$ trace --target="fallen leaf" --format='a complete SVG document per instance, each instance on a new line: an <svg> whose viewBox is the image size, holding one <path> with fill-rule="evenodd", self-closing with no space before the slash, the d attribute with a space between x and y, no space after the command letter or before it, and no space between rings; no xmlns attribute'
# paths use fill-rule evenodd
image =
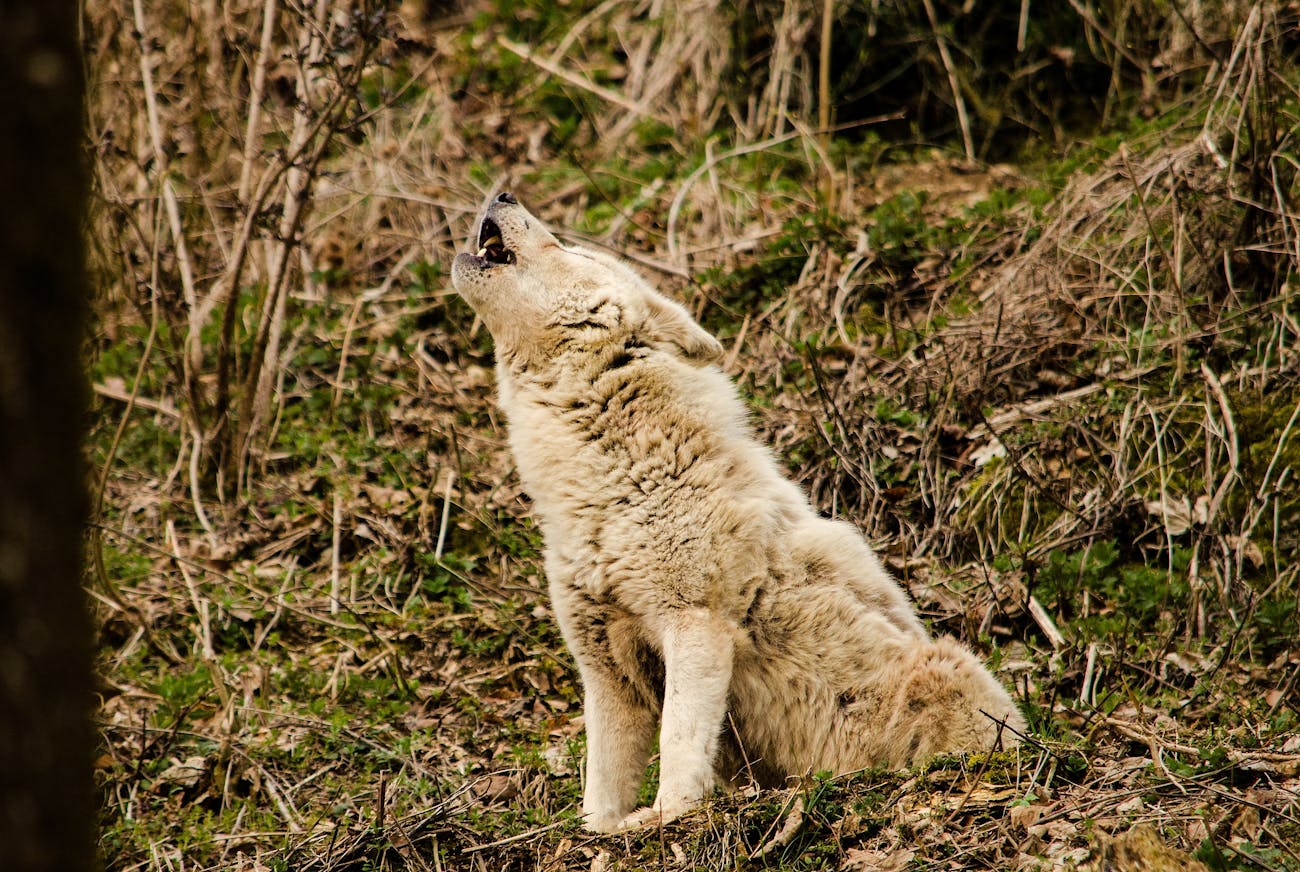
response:
<svg viewBox="0 0 1300 872"><path fill-rule="evenodd" d="M566 744L549 746L543 751L542 756L551 774L558 776L564 776L576 774L573 756Z"/></svg>
<svg viewBox="0 0 1300 872"><path fill-rule="evenodd" d="M1006 446L996 438L971 452L970 460L976 467L982 467L994 459L1005 457L1007 453Z"/></svg>
<svg viewBox="0 0 1300 872"><path fill-rule="evenodd" d="M1008 808L1008 818L1013 827L1027 830L1031 826L1037 823L1044 810L1043 806L1035 805L1013 805Z"/></svg>
<svg viewBox="0 0 1300 872"><path fill-rule="evenodd" d="M1148 513L1162 520L1168 535L1177 536L1183 534L1190 528L1192 521L1192 506L1186 497L1175 498L1166 496L1162 496L1159 500L1153 500L1145 502L1145 507Z"/></svg>
<svg viewBox="0 0 1300 872"><path fill-rule="evenodd" d="M494 773L475 783L474 792L484 803L489 803L509 800L520 793L520 788L516 780L506 773Z"/></svg>
<svg viewBox="0 0 1300 872"><path fill-rule="evenodd" d="M845 853L844 862L840 868L846 872L896 872L906 867L915 856L915 852L910 850L892 851L894 852L852 848Z"/></svg>
<svg viewBox="0 0 1300 872"><path fill-rule="evenodd" d="M1076 826L1065 820L1057 820L1046 824L1036 824L1026 828L1029 834L1042 840L1047 843L1053 843L1071 840L1076 833Z"/></svg>
<svg viewBox="0 0 1300 872"><path fill-rule="evenodd" d="M1116 808L1116 812L1120 814L1134 814L1143 811L1146 806L1140 795L1135 795L1120 803Z"/></svg>
<svg viewBox="0 0 1300 872"><path fill-rule="evenodd" d="M200 756L191 756L182 761L173 760L172 764L157 776L154 783L172 785L185 788L193 787L206 773L208 769L208 763L207 758Z"/></svg>

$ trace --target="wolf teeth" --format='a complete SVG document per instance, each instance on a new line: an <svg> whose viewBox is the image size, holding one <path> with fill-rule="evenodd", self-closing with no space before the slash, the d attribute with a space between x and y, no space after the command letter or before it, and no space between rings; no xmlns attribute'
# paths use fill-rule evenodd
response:
<svg viewBox="0 0 1300 872"><path fill-rule="evenodd" d="M482 257L486 254L487 250L487 246L482 246L477 252L477 257Z"/></svg>

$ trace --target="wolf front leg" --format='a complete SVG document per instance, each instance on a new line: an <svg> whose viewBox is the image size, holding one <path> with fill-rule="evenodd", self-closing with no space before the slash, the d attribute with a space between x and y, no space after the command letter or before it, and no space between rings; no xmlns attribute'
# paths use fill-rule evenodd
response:
<svg viewBox="0 0 1300 872"><path fill-rule="evenodd" d="M586 780L582 807L585 825L595 832L610 832L616 829L633 808L649 759L656 721L656 712L620 677L604 669L587 667L582 669L585 693L584 714L587 738Z"/></svg>
<svg viewBox="0 0 1300 872"><path fill-rule="evenodd" d="M701 608L676 612L669 620L663 639L665 682L660 739L660 784L654 805L630 814L620 825L621 830L674 820L700 801L714 783L714 766L732 673L735 629L733 624Z"/></svg>

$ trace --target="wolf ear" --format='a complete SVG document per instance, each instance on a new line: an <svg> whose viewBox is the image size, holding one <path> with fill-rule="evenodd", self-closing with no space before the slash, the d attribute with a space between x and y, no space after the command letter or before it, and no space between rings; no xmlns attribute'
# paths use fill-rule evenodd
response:
<svg viewBox="0 0 1300 872"><path fill-rule="evenodd" d="M649 338L654 345L670 345L680 352L688 361L702 365L714 362L721 357L723 350L721 344L698 324L682 306L655 293L649 293L645 297L648 313L646 328Z"/></svg>

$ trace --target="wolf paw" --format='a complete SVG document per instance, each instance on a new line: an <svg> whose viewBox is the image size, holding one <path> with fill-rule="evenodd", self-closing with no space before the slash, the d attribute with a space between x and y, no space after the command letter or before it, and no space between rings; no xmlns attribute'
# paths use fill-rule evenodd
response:
<svg viewBox="0 0 1300 872"><path fill-rule="evenodd" d="M583 825L586 830L596 833L607 834L619 831L622 827L622 822L627 816L616 813L586 812L583 816Z"/></svg>
<svg viewBox="0 0 1300 872"><path fill-rule="evenodd" d="M681 803L662 808L657 805L641 808L624 817L617 827L617 831L625 831L657 826L668 823L680 817L692 808L694 804L688 803Z"/></svg>

